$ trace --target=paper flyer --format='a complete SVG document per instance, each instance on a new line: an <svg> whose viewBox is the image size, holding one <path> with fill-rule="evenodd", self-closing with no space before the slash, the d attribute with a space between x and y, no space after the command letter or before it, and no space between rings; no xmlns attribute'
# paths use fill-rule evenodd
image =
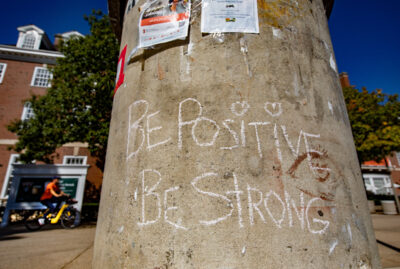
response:
<svg viewBox="0 0 400 269"><path fill-rule="evenodd" d="M207 33L235 32L254 33L259 33L258 15L257 6L257 0L202 0L201 31Z"/></svg>
<svg viewBox="0 0 400 269"><path fill-rule="evenodd" d="M190 12L190 0L157 0L150 3L148 7L142 12L139 23L139 41L138 48L147 47L162 43L168 42L173 40L186 38L188 31Z"/></svg>

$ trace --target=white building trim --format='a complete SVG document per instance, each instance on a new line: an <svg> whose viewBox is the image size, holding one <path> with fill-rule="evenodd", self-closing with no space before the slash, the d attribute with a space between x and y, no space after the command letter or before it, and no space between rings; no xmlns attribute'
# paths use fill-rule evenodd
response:
<svg viewBox="0 0 400 269"><path fill-rule="evenodd" d="M77 147L88 148L88 146L89 146L87 142L84 143L80 142L70 142L72 143L67 143L61 146L64 147ZM0 145L15 145L18 141L17 139L0 139Z"/></svg>
<svg viewBox="0 0 400 269"><path fill-rule="evenodd" d="M84 35L77 31L70 31L66 32L59 35L65 40L67 40L71 38L78 37L84 37Z"/></svg>
<svg viewBox="0 0 400 269"><path fill-rule="evenodd" d="M5 75L6 70L7 66L7 64L5 63L0 63L1 68L0 77L0 84L1 84Z"/></svg>
<svg viewBox="0 0 400 269"><path fill-rule="evenodd" d="M17 139L0 139L0 145L15 145L18 141Z"/></svg>
<svg viewBox="0 0 400 269"><path fill-rule="evenodd" d="M86 165L87 163L87 156L68 155L67 156L66 154L63 158L63 164L66 165Z"/></svg>
<svg viewBox="0 0 400 269"><path fill-rule="evenodd" d="M11 46L1 45L0 48L0 52L5 52L19 54L27 54L37 56L49 57L56 58L61 58L66 57L61 53L56 51L52 51L38 50L34 51L20 48L13 47Z"/></svg>
<svg viewBox="0 0 400 269"><path fill-rule="evenodd" d="M79 147L88 148L89 145L86 141L85 143L79 142L70 142L72 143L67 143L62 146L65 147Z"/></svg>
<svg viewBox="0 0 400 269"><path fill-rule="evenodd" d="M23 32L34 31L42 35L45 33L42 29L32 24L29 25L21 26L16 29L20 32Z"/></svg>
<svg viewBox="0 0 400 269"><path fill-rule="evenodd" d="M13 168L13 164L17 164L18 162L15 160L21 155L17 154L11 154L10 156L8 165L5 177L3 182L2 191L1 189L0 199L4 200L8 198L7 190L9 185L9 181L12 176Z"/></svg>

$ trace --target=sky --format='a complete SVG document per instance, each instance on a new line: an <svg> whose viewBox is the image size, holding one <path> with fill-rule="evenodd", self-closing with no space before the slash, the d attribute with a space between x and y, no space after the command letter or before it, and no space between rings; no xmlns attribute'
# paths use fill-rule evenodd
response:
<svg viewBox="0 0 400 269"><path fill-rule="evenodd" d="M33 24L45 31L49 38L53 43L55 34L62 33L73 30L79 31L83 34L89 34L89 28L88 24L84 19L84 15L90 15L93 9L99 9L106 13L108 9L107 0L70 0L66 1L54 0L20 0L16 1L8 0L2 0L0 7L0 44L16 44L18 37L17 27L26 25Z"/></svg>
<svg viewBox="0 0 400 269"><path fill-rule="evenodd" d="M351 84L358 88L365 87L369 90L380 89L389 94L400 93L400 0L336 0L329 22L331 35L339 72L348 72ZM90 14L93 9L99 9L107 13L107 0L71 0L67 1L53 0L46 0L34 1L30 0L8 1L3 0L0 10L0 44L15 44L18 37L17 27L29 24L34 24L45 31L48 35L51 41L54 41L54 34L75 30L85 34L89 33L88 23L83 19L83 14Z"/></svg>
<svg viewBox="0 0 400 269"><path fill-rule="evenodd" d="M389 94L400 93L400 0L335 0L334 7L329 22L330 32L339 72L347 72L350 79L350 83L358 88L365 87L369 90L380 89Z"/></svg>

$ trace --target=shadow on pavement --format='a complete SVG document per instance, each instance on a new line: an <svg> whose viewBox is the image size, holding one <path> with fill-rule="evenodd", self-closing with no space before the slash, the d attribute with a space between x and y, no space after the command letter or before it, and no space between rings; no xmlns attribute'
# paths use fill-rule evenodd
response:
<svg viewBox="0 0 400 269"><path fill-rule="evenodd" d="M7 236L13 234L17 234L31 232L21 223L17 223L19 224L12 224L4 228L1 228L0 231L0 241L2 237ZM35 231L35 233L48 230L56 229L60 229L61 227L58 225L47 225L41 229L37 231Z"/></svg>
<svg viewBox="0 0 400 269"><path fill-rule="evenodd" d="M25 238L25 236L3 236L5 237L0 237L0 241L4 241L13 240Z"/></svg>
<svg viewBox="0 0 400 269"><path fill-rule="evenodd" d="M15 235L25 233L39 233L45 231L60 229L64 229L58 224L52 224L54 225L48 224L46 225L39 230L37 231L29 231L25 226L23 223L18 223L16 224L12 224L4 228L0 228L0 241L16 239L23 238L23 236L16 236L12 237L9 235ZM77 229L81 228L94 227L96 224L96 222L83 222L82 224L77 227Z"/></svg>
<svg viewBox="0 0 400 269"><path fill-rule="evenodd" d="M400 252L400 248L398 248L394 246L379 240L375 240L378 241L376 242L383 245L395 251Z"/></svg>

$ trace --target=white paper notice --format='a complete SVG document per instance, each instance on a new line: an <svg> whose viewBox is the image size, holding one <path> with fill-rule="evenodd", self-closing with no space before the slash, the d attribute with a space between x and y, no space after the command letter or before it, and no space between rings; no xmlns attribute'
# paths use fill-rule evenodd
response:
<svg viewBox="0 0 400 269"><path fill-rule="evenodd" d="M201 31L207 33L235 32L254 33L259 33L258 15L257 8L257 0L202 0L202 8Z"/></svg>
<svg viewBox="0 0 400 269"><path fill-rule="evenodd" d="M185 39L188 33L190 10L190 1L186 0L155 0L150 5L141 15L139 26L139 47L147 47L162 43L163 43L178 39Z"/></svg>

